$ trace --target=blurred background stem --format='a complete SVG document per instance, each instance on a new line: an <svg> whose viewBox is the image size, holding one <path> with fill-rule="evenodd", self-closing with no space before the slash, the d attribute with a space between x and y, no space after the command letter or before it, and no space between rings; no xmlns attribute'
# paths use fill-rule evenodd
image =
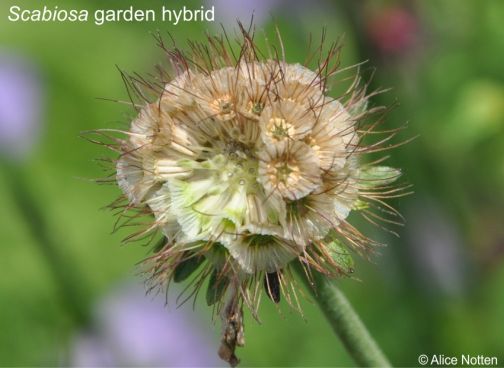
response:
<svg viewBox="0 0 504 368"><path fill-rule="evenodd" d="M318 272L314 272L309 280L301 266L297 266L297 271L305 283L336 334L338 335L350 355L358 366L371 367L391 367L390 363L379 347L346 297L335 285L332 281Z"/></svg>
<svg viewBox="0 0 504 368"><path fill-rule="evenodd" d="M59 290L59 294L62 302L65 306L76 325L85 326L89 320L87 302L88 298L88 294L82 280L79 276L75 267L69 259L59 252L60 247L54 242L53 237L50 232L50 225L46 219L45 210L41 208L27 184L23 174L19 167L9 162L4 162L1 166L5 173L5 177L12 196L12 199L19 211L41 254L45 260Z"/></svg>

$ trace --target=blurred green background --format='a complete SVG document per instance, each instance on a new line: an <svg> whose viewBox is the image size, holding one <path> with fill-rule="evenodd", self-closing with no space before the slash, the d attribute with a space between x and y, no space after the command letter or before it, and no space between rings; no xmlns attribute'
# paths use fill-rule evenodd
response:
<svg viewBox="0 0 504 368"><path fill-rule="evenodd" d="M181 46L188 39L202 40L204 31L219 33L220 22L233 27L236 17L248 21L253 8L257 25L273 37L276 23L282 32L289 61L304 61L310 32L316 40L325 25L329 39L344 35L343 66L369 60L362 68L365 75L375 73L369 88L392 87L391 91L373 98L373 105L400 103L388 116L387 127L410 123L402 138L418 136L416 140L391 152L388 164L403 168L406 180L414 185L415 194L393 202L407 219L398 239L370 226L367 233L389 244L372 262L357 259L356 280L342 279L337 281L394 365L416 367L419 354L480 354L498 357L500 366L504 364L504 72L504 1L450 1L312 1L264 0L256 1L208 0L204 6L215 5L216 23L188 22L176 26L166 23L111 23L99 27L91 23L8 23L7 12L13 1L1 1L0 12L0 366L109 365L215 365L220 325L211 323L211 311L200 297L193 314L190 303L181 308L156 309L163 301L143 296L141 278L136 275L135 264L148 254L142 245L119 246L127 230L110 235L115 219L109 211L100 210L120 193L114 186L98 186L86 179L104 175L95 159L106 151L79 138L81 130L120 126L133 116L126 105L104 101L97 98L128 99L116 65L127 71L149 73L163 57L150 32L169 31ZM304 319L282 303L279 311L264 299L261 325L249 318L246 325L247 347L238 350L243 366L350 366L354 365L315 306L304 300ZM50 0L42 2L49 7L95 9L137 7L194 7L201 3L186 1L146 1ZM22 1L22 8L41 8L41 1Z"/></svg>

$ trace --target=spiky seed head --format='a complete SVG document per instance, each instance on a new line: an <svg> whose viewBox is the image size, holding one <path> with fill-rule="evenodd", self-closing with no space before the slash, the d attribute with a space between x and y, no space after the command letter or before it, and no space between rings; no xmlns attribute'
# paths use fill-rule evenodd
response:
<svg viewBox="0 0 504 368"><path fill-rule="evenodd" d="M160 45L167 53L178 75L170 80L163 70L160 79L151 83L136 77L126 78L128 86L143 99L150 91L154 98L136 105L138 112L124 138L117 139L112 147L120 153L116 166L116 180L126 199L125 211L136 210L138 216L150 215L154 218L129 239L161 233L165 240L147 261L154 284L164 284L174 279L179 282L198 268L195 291L209 278L210 282L207 298L209 304L217 303L220 311L228 289L229 300L226 309L237 313L239 304L246 303L256 318L261 284L266 285L267 294L277 302L282 293L290 304L297 301L289 266L296 259L305 267L331 275L351 273L348 249L365 251L375 244L346 221L352 210L375 223L383 219L372 209L399 216L383 199L398 195L402 189L389 186L399 175L399 170L364 163L363 154L382 150L389 137L365 145L363 138L378 127L380 120L368 123L367 96L357 73L346 93L338 98L330 97L328 81L340 72L338 65L339 47L332 45L313 71L301 64L289 64L273 54L262 58L253 40L253 34L242 29L239 53L224 38L210 37L208 45L192 44L192 53L187 56L177 49L167 49L160 38Z"/></svg>

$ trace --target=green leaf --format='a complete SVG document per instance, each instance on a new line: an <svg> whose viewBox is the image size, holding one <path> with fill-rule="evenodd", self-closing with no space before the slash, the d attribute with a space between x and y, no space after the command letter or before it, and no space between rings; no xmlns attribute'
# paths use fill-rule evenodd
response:
<svg viewBox="0 0 504 368"><path fill-rule="evenodd" d="M187 259L176 266L174 273L173 280L178 283L185 280L202 264L205 259L203 256L192 256L190 252L186 252L183 257Z"/></svg>
<svg viewBox="0 0 504 368"><path fill-rule="evenodd" d="M349 251L340 240L334 239L327 244L329 250L333 259L341 268L345 273L352 273L354 270L354 262L352 257Z"/></svg>
<svg viewBox="0 0 504 368"><path fill-rule="evenodd" d="M229 279L221 275L219 276L217 270L214 270L210 278L206 295L206 300L209 307L219 301L224 295L226 290L229 283Z"/></svg>
<svg viewBox="0 0 504 368"><path fill-rule="evenodd" d="M205 252L205 257L209 262L209 263L213 265L215 269L221 269L224 265L229 255L228 251L220 242L216 242L212 244L212 245L209 251Z"/></svg>
<svg viewBox="0 0 504 368"><path fill-rule="evenodd" d="M361 169L359 173L359 184L364 187L368 188L380 186L384 186L392 183L398 179L401 174L401 170L385 166L372 166L367 168Z"/></svg>

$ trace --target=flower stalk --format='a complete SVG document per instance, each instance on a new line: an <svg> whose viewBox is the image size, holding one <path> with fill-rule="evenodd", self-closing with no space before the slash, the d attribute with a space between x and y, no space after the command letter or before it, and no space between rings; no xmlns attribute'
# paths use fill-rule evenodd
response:
<svg viewBox="0 0 504 368"><path fill-rule="evenodd" d="M312 273L309 279L305 274L302 267L298 266L296 270L309 289L321 310L329 322L332 328L341 340L349 354L358 366L367 367L391 367L390 363L376 342L370 334L366 327L342 291L335 285L333 281L321 274L316 272Z"/></svg>

